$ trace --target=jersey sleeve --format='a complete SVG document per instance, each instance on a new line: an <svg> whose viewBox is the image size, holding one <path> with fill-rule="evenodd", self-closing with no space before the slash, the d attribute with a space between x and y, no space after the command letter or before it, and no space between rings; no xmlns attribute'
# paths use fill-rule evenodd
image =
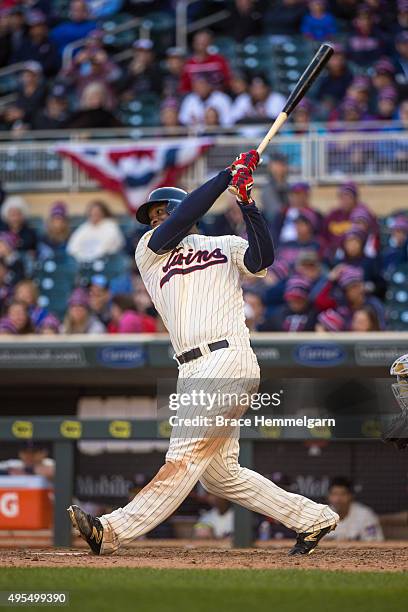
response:
<svg viewBox="0 0 408 612"><path fill-rule="evenodd" d="M238 268L241 274L251 277L256 277L260 278L265 277L267 273L266 269L261 270L256 273L251 273L245 265L244 260L244 256L246 251L248 247L248 242L244 239L240 237L234 236L230 236L230 243L231 257L233 262Z"/></svg>

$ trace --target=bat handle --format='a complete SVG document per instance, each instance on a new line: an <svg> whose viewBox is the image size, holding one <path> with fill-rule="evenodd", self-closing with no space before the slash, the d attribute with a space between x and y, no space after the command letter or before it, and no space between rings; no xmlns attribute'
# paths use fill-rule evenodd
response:
<svg viewBox="0 0 408 612"><path fill-rule="evenodd" d="M278 116L265 136L257 148L257 151L260 157L264 151L272 138L273 138L282 126L286 121L288 117L287 113L282 111Z"/></svg>

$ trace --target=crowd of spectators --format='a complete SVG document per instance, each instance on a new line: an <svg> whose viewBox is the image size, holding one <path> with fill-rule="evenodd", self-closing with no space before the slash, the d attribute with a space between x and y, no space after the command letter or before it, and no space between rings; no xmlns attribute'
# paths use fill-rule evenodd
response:
<svg viewBox="0 0 408 612"><path fill-rule="evenodd" d="M389 279L398 267L408 263L408 214L404 211L396 211L385 234L380 235L379 221L368 205L362 202L358 186L350 181L338 185L336 201L331 202L326 215L314 208L309 184L301 182L288 183L288 163L284 156L276 153L268 162L268 181L259 194L259 200L274 237L276 257L265 278L244 278L244 297L247 325L251 331L374 331L387 329L386 310L384 306ZM125 235L103 199L89 202L86 219L72 229L68 204L60 201L53 203L41 233L31 227L29 208L23 197L8 195L0 208L0 333L16 334L37 333L153 333L164 329L135 266L133 256L135 245L147 228L135 223ZM35 272L47 268L46 262L53 259L61 263L73 261L79 271L70 293L64 296L65 311L60 321L54 309L41 298L42 286ZM245 227L238 207L232 200L223 213L206 215L200 224L201 232L208 235L234 234L246 238ZM80 275L81 266L117 255L128 263L116 276L108 277L95 266L85 282Z"/></svg>
<svg viewBox="0 0 408 612"><path fill-rule="evenodd" d="M102 22L122 9L134 16L142 16L146 10L156 8L174 14L173 3L76 0L71 0L67 18L58 16L51 2L44 0L2 0L0 4L0 68L16 63L23 65L15 99L0 110L0 130L119 127L127 123L121 108L132 102L154 95L161 104L157 119L166 128L191 127L210 130L235 124L262 122L275 118L284 104L283 93L275 90L273 75L259 67L251 69L227 58L217 50L217 36L229 36L237 46L258 36L295 37L309 41L329 40L335 45L335 52L326 72L295 116L289 129L297 133L305 130L310 121L323 121L329 130L340 121L348 122L397 119L406 120L407 109L404 105L408 89L408 0L387 1L381 0L277 0L268 4L251 0L235 0L225 3L230 10L230 16L214 26L213 31L198 31L192 36L189 51L173 46L163 51L154 39L141 38L134 42L128 60L115 60L115 49L106 44ZM73 53L69 61L63 61L64 50L76 40L85 40ZM213 3L199 2L194 17L211 10Z"/></svg>

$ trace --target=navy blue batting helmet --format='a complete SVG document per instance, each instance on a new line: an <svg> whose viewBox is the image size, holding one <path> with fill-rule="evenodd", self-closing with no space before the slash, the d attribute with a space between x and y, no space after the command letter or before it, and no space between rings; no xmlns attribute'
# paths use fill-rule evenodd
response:
<svg viewBox="0 0 408 612"><path fill-rule="evenodd" d="M162 187L154 190L150 193L146 202L139 207L136 213L136 220L143 224L149 225L150 221L148 213L150 207L154 204L162 203L166 205L166 209L169 214L187 197L188 193L182 189L174 187Z"/></svg>

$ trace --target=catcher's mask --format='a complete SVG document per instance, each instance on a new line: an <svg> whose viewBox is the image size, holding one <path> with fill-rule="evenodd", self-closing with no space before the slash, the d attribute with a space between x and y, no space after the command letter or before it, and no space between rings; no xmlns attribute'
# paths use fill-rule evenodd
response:
<svg viewBox="0 0 408 612"><path fill-rule="evenodd" d="M408 353L395 360L390 369L390 374L397 377L397 382L392 385L392 390L402 410L408 410Z"/></svg>
<svg viewBox="0 0 408 612"><path fill-rule="evenodd" d="M165 204L168 214L171 214L188 195L188 193L182 189L174 187L162 187L154 190L150 193L146 202L139 207L136 213L136 218L141 224L149 225L150 221L148 213L149 209L154 204L162 203Z"/></svg>

